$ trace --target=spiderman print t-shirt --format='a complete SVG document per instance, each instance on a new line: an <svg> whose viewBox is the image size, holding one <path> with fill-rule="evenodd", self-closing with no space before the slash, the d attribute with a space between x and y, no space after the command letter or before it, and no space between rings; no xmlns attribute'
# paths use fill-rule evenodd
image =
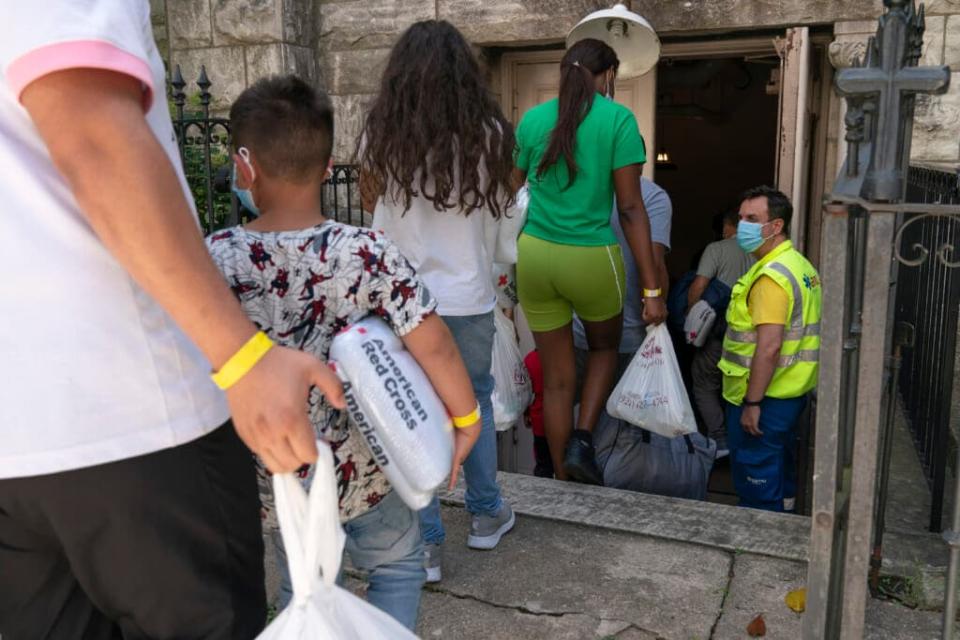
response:
<svg viewBox="0 0 960 640"><path fill-rule="evenodd" d="M400 337L410 332L435 310L436 302L403 255L385 236L363 229L328 221L316 227L299 231L257 232L238 226L207 237L209 251L248 315L277 344L311 353L327 361L332 337L349 325L372 313L384 319ZM310 398L311 418L319 436L329 442L334 453L342 520L354 519L378 503L391 488L356 429L348 426L345 414L330 408L316 390ZM266 469L258 459L258 477L266 527L277 527L271 484ZM303 468L299 473L306 484L311 480L312 468Z"/></svg>

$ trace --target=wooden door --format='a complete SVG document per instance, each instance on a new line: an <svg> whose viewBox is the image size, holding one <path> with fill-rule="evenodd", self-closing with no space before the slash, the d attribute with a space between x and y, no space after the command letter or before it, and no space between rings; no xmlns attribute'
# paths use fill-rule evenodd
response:
<svg viewBox="0 0 960 640"><path fill-rule="evenodd" d="M560 69L559 65L563 52L535 52L519 54L506 54L504 62L504 79L509 86L504 87L504 109L516 126L525 112L534 106L557 97L559 89ZM639 128L646 144L648 161L644 166L643 174L653 180L655 151L656 68L643 76L628 80L620 79L616 81L616 101L630 108L637 119Z"/></svg>

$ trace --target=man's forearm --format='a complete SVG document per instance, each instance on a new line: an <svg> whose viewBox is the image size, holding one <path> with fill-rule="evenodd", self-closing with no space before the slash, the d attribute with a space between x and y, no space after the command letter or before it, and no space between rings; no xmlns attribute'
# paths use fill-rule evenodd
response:
<svg viewBox="0 0 960 640"><path fill-rule="evenodd" d="M758 329L758 342L751 367L746 398L752 401L761 401L765 396L778 364L782 342L778 336L782 336L783 327L776 325L761 325Z"/></svg>
<svg viewBox="0 0 960 640"><path fill-rule="evenodd" d="M764 396L775 371L778 357L775 354L772 358L768 355L761 356L758 352L754 357L750 372L749 383L746 398L752 401L760 401Z"/></svg>
<svg viewBox="0 0 960 640"><path fill-rule="evenodd" d="M701 299L704 292L709 284L709 280L704 276L698 276L695 277L688 290L687 299L687 310L691 308Z"/></svg>
<svg viewBox="0 0 960 640"><path fill-rule="evenodd" d="M62 74L38 81L26 89L23 100L48 147L55 165L62 172L94 231L124 269L152 296L193 340L217 369L254 333L254 327L244 314L209 256L172 164L144 119L138 87L135 101L126 99L125 89L115 78L92 75L94 81L84 86L83 74ZM69 131L64 131L63 122L71 120Z"/></svg>

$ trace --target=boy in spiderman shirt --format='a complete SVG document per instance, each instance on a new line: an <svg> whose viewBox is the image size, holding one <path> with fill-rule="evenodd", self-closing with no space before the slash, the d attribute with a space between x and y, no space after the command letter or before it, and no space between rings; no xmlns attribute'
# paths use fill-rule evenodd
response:
<svg viewBox="0 0 960 640"><path fill-rule="evenodd" d="M326 362L333 337L347 326L372 313L387 321L422 368L452 416L472 416L478 405L458 350L444 322L435 313L436 302L408 262L385 236L325 219L320 206L320 189L329 172L333 135L333 111L328 97L293 75L262 79L244 91L230 109L234 151L233 189L243 206L258 216L253 222L216 233L207 240L210 253L252 320L276 343L308 352ZM347 415L331 408L316 390L310 398L310 416L319 437L328 441L334 451L341 515L347 535L346 550L354 566L369 573L368 600L411 629L415 628L425 571L418 517L391 489L359 433L347 423ZM272 486L264 465L258 461L264 524L276 544L283 573L287 566L273 506ZM468 427L455 430L455 449L451 485L480 432L478 419ZM289 575L283 575L280 606L285 606L291 597ZM308 484L313 469L304 468L299 475Z"/></svg>

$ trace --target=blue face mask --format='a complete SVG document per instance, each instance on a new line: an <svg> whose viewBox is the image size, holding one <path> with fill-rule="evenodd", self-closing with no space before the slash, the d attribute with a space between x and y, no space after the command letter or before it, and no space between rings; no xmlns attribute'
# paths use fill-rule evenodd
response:
<svg viewBox="0 0 960 640"><path fill-rule="evenodd" d="M237 197L243 207L256 216L260 215L259 210L254 201L251 189L242 189L237 186L237 172L235 164L233 168L231 186L232 191ZM241 147L238 152L242 160L247 164L255 178L255 171L249 158L249 152L245 147Z"/></svg>
<svg viewBox="0 0 960 640"><path fill-rule="evenodd" d="M738 246L746 253L751 253L757 249L773 236L763 237L763 231L764 223L758 223L741 220L738 224L736 237L737 237Z"/></svg>

